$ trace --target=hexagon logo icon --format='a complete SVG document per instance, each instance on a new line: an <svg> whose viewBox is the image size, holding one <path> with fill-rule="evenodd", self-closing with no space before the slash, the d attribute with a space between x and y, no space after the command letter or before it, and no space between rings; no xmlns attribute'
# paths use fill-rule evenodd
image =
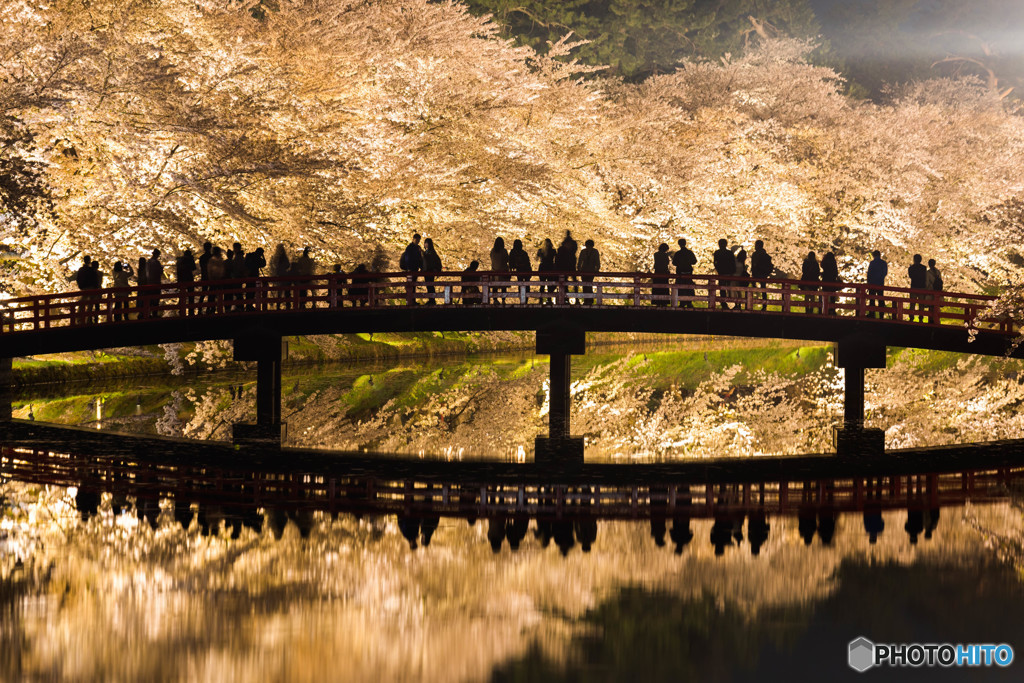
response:
<svg viewBox="0 0 1024 683"><path fill-rule="evenodd" d="M859 672L863 672L874 666L874 643L864 637L860 637L850 642L848 648L848 663L851 668Z"/></svg>

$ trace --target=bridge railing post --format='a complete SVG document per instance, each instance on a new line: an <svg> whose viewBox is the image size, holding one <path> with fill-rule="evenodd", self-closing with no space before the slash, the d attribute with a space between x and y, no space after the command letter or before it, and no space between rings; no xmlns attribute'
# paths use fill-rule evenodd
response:
<svg viewBox="0 0 1024 683"><path fill-rule="evenodd" d="M565 274L560 274L558 277L556 297L556 303L563 306L567 301L567 282Z"/></svg>
<svg viewBox="0 0 1024 683"><path fill-rule="evenodd" d="M675 308L678 306L679 288L677 279L672 279L670 286L670 307Z"/></svg>
<svg viewBox="0 0 1024 683"><path fill-rule="evenodd" d="M604 288L602 284L595 284L595 299L596 305L603 305L603 290Z"/></svg>
<svg viewBox="0 0 1024 683"><path fill-rule="evenodd" d="M444 286L444 296L443 300L444 304L452 304L452 285L448 284Z"/></svg>
<svg viewBox="0 0 1024 683"><path fill-rule="evenodd" d="M709 310L716 308L717 290L714 285L717 284L713 277L709 276L707 279L708 309Z"/></svg>
<svg viewBox="0 0 1024 683"><path fill-rule="evenodd" d="M640 306L641 297L640 292L640 277L635 275L633 278L633 306Z"/></svg>
<svg viewBox="0 0 1024 683"><path fill-rule="evenodd" d="M368 306L372 308L377 306L377 282L368 282Z"/></svg>
<svg viewBox="0 0 1024 683"><path fill-rule="evenodd" d="M526 305L528 299L529 284L518 284L519 296L520 304Z"/></svg>
<svg viewBox="0 0 1024 683"><path fill-rule="evenodd" d="M490 296L489 275L482 275L481 278L481 303L486 305L490 303Z"/></svg>

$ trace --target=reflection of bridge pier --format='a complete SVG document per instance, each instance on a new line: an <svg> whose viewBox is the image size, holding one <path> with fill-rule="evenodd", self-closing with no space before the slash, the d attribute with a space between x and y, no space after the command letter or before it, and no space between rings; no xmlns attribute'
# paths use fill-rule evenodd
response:
<svg viewBox="0 0 1024 683"><path fill-rule="evenodd" d="M233 425L233 440L237 442L263 442L280 444L285 432L285 424L281 419L281 372L283 360L287 358L287 343L278 335L256 331L234 339L234 360L257 362L257 374L256 423L241 423Z"/></svg>
<svg viewBox="0 0 1024 683"><path fill-rule="evenodd" d="M13 380L13 358L0 358L0 420L8 420L12 418Z"/></svg>
<svg viewBox="0 0 1024 683"><path fill-rule="evenodd" d="M549 437L537 437L535 441L535 458L537 462L581 463L583 459L584 445L582 437L572 437L570 427L571 399L571 354L581 355L585 353L585 333L583 329L570 325L553 325L537 331L536 344L537 354L549 355L550 388Z"/></svg>
<svg viewBox="0 0 1024 683"><path fill-rule="evenodd" d="M864 338L855 337L842 340L835 346L835 360L837 367L843 368L845 377L844 398L844 415L843 426L835 429L835 445L838 455L881 454L884 450L884 430L864 428L865 398L864 394L865 368L886 368L886 346Z"/></svg>

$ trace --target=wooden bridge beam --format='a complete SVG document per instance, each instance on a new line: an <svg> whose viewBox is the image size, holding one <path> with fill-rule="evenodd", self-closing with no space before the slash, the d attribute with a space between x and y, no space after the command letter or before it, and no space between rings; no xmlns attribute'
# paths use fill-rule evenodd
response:
<svg viewBox="0 0 1024 683"><path fill-rule="evenodd" d="M549 437L538 437L535 441L535 458L537 462L583 463L583 438L571 436L571 355L584 355L586 348L585 333L583 329L572 325L560 324L537 330L536 347L537 354L549 355Z"/></svg>
<svg viewBox="0 0 1024 683"><path fill-rule="evenodd" d="M842 426L835 429L834 438L836 450L839 455L848 455L879 454L884 452L884 429L865 429L864 424L865 400L864 384L865 380L865 368L886 368L886 346L878 341L864 337L854 337L840 341L834 349L836 366L844 369L844 417Z"/></svg>
<svg viewBox="0 0 1024 683"><path fill-rule="evenodd" d="M242 423L233 425L233 439L237 442L261 442L280 443L285 433L285 425L281 419L281 370L283 360L287 358L288 349L287 344L279 335L257 331L241 336L234 339L234 360L239 361L257 362L256 424Z"/></svg>

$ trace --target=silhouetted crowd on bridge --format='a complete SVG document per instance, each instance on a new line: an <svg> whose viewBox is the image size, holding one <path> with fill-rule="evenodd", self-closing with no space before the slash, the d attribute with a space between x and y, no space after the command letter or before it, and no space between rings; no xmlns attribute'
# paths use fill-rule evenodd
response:
<svg viewBox="0 0 1024 683"><path fill-rule="evenodd" d="M207 241L198 257L188 248L167 263L158 248L134 265L117 260L107 275L98 261L86 256L73 278L82 293L77 322L95 322L100 315L101 288L115 287L110 313L113 321L157 316L159 307L168 308L159 289L146 285L189 285L192 292L179 308L184 315L253 310L257 286L251 280L265 275L276 279L268 285L275 309L314 306L325 299L332 306L371 304L371 284L385 281L385 277L363 262L346 274L338 263L331 268L325 284L308 282L319 270L309 247L291 256L283 244L278 244L268 262L262 246L247 252L239 241L224 249ZM487 303L528 302L518 284L536 279L541 303L573 303L589 305L601 299L593 283L602 272L601 255L593 239L587 239L581 249L569 230L557 247L546 237L532 257L519 238L507 249L503 237L497 237L489 254L489 272L481 272L479 260L473 260L459 275L455 286L447 279L441 296L435 290L435 278L444 272L444 265L432 240L416 234L400 256L399 268L405 275L404 282L389 281L387 286L404 288L408 305L446 303L477 304L485 302L482 285L487 282ZM703 282L701 289L708 291L708 303L725 309L766 310L770 304L768 294L772 280L789 279L776 267L762 240L756 240L749 258L745 248L721 239L709 260L718 285ZM675 252L662 242L653 255L651 304L695 308L697 256L682 237ZM811 250L801 264L799 282L787 281L804 313L835 314L844 283L835 254L829 251L820 258ZM907 272L911 317L926 322L934 318L939 299L933 294L943 290L943 279L933 258L925 266L916 254ZM890 268L878 250L867 265L868 316L893 317L894 313L882 293ZM132 297L132 285L143 287Z"/></svg>

